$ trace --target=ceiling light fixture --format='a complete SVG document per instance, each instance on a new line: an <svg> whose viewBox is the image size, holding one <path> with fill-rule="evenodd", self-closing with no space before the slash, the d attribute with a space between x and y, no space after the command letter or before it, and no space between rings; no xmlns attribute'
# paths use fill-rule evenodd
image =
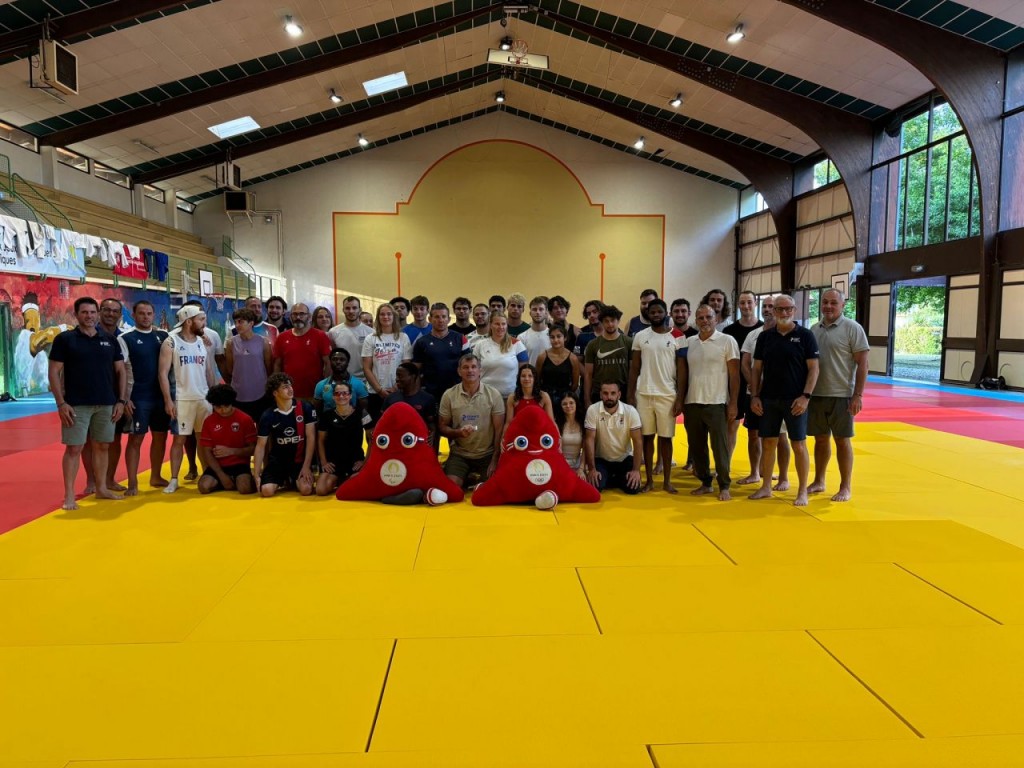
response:
<svg viewBox="0 0 1024 768"><path fill-rule="evenodd" d="M494 95L495 102L499 103L504 103L506 99L504 91L499 91Z"/></svg>
<svg viewBox="0 0 1024 768"><path fill-rule="evenodd" d="M508 36L504 36L500 41L499 46L502 51L509 51L513 47L514 41L512 37Z"/></svg>
<svg viewBox="0 0 1024 768"><path fill-rule="evenodd" d="M369 146L370 142L360 133L358 136L358 142L361 147L365 148Z"/></svg>
<svg viewBox="0 0 1024 768"><path fill-rule="evenodd" d="M675 108L679 108L683 102L682 94L678 93L669 103L671 107Z"/></svg>
<svg viewBox="0 0 1024 768"><path fill-rule="evenodd" d="M727 35L726 39L728 43L733 44L737 43L745 37L744 26L742 23L738 23L732 32Z"/></svg>
<svg viewBox="0 0 1024 768"><path fill-rule="evenodd" d="M284 18L285 21L284 26L285 31L292 37L298 37L302 35L303 31L302 26L297 23L291 15L286 15Z"/></svg>
<svg viewBox="0 0 1024 768"><path fill-rule="evenodd" d="M645 139L642 135L634 142L633 147L638 150L642 150L645 145Z"/></svg>
<svg viewBox="0 0 1024 768"><path fill-rule="evenodd" d="M339 104L344 100L336 92L335 88L331 88L329 91L329 97L331 102L335 104Z"/></svg>

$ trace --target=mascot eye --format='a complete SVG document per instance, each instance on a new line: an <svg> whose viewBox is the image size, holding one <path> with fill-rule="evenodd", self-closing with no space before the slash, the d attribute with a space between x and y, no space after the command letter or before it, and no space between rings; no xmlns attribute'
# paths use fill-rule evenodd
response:
<svg viewBox="0 0 1024 768"><path fill-rule="evenodd" d="M377 447L384 449L388 447L390 440L389 436L385 434L382 434L377 436L375 440Z"/></svg>
<svg viewBox="0 0 1024 768"><path fill-rule="evenodd" d="M528 446L528 438L522 435L515 438L514 442L514 446L516 449L521 451L526 449Z"/></svg>
<svg viewBox="0 0 1024 768"><path fill-rule="evenodd" d="M406 448L410 448L416 445L417 441L417 437L411 432L403 433L401 440L402 445Z"/></svg>
<svg viewBox="0 0 1024 768"><path fill-rule="evenodd" d="M539 441L542 448L546 449L551 448L554 444L554 439L551 435L545 434L541 436L540 441Z"/></svg>

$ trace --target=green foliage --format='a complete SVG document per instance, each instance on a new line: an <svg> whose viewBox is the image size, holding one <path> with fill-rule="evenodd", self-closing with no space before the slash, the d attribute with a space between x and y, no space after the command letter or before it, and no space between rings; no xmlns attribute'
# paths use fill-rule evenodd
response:
<svg viewBox="0 0 1024 768"><path fill-rule="evenodd" d="M941 327L909 324L896 330L894 337L894 352L904 354L940 354Z"/></svg>
<svg viewBox="0 0 1024 768"><path fill-rule="evenodd" d="M897 248L906 248L967 237L978 231L978 205L971 150L955 112L944 102L934 108L904 122L901 129L901 152L916 151L899 161L893 170L898 174L896 230L892 245ZM925 145L947 137L952 137L927 149Z"/></svg>
<svg viewBox="0 0 1024 768"><path fill-rule="evenodd" d="M896 314L904 314L916 311L935 314L940 318L945 314L945 295L946 291L943 286L910 286L900 285L897 290L896 303Z"/></svg>

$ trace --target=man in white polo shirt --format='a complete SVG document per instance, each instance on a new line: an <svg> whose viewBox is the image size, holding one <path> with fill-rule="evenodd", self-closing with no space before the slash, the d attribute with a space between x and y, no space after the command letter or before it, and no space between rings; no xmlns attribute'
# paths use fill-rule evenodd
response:
<svg viewBox="0 0 1024 768"><path fill-rule="evenodd" d="M736 417L740 378L738 345L733 337L716 330L716 312L709 304L700 304L695 315L699 335L686 339L687 354L680 366L679 397L683 403L686 431L695 473L702 484L691 494L702 495L713 493L708 443L710 437L719 490L718 498L722 501L731 500L730 453L728 442L729 423Z"/></svg>
<svg viewBox="0 0 1024 768"><path fill-rule="evenodd" d="M589 407L585 416L584 457L588 469L587 480L600 491L610 488L618 488L631 495L639 493L641 489L640 467L643 459L643 446L640 416L634 407L620 401L621 389L617 381L601 383L599 392L600 400Z"/></svg>

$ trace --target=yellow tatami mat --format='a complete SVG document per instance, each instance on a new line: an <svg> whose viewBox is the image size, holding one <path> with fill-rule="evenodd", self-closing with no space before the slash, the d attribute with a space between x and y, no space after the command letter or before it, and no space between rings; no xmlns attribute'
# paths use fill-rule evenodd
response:
<svg viewBox="0 0 1024 768"><path fill-rule="evenodd" d="M745 741L799 739L914 738L914 734L802 632L749 632L637 636L486 638L399 641L373 740L373 750L400 751L423 748L440 750L453 743L499 750L517 744L653 743L683 741Z"/></svg>
<svg viewBox="0 0 1024 768"><path fill-rule="evenodd" d="M400 507L283 495L271 500L225 494L200 497L191 483L171 497L147 488L139 497L116 503L85 499L75 513L58 511L0 536L0 768L475 768L479 767L712 768L719 766L1024 766L1024 494L1018 485L1024 451L898 423L858 424L853 501L832 503L839 476L832 464L827 492L798 509L794 489L749 502L750 487L734 485L732 502L688 495L698 482L678 467L672 475L680 494L606 495L599 505L564 504L547 513L528 505L478 508L469 504ZM745 434L741 430L733 477L746 475ZM680 434L677 462L687 449Z"/></svg>

